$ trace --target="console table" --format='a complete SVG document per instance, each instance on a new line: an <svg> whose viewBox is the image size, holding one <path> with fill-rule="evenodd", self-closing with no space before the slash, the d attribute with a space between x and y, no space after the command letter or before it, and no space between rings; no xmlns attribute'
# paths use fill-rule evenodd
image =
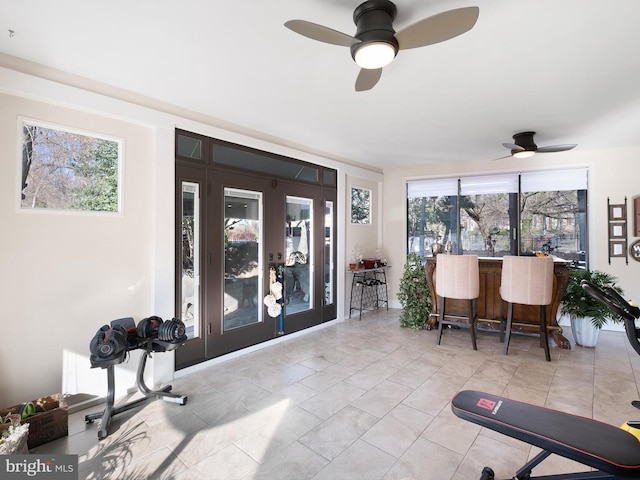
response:
<svg viewBox="0 0 640 480"><path fill-rule="evenodd" d="M502 301L499 291L501 281L502 259L497 257L479 258L480 290L477 306L478 310L478 323L481 327L491 329L499 329ZM567 288L569 274L566 261L554 261L554 278L552 302L547 307L546 315L549 334L558 346L565 349L571 349L570 340L563 336L563 330L558 324L556 318L560 302ZM538 331L539 307L515 304L513 312L514 320L513 325L515 330L530 331ZM436 257L430 257L426 259L425 272L431 293L433 306L427 324L427 328L432 328L436 325L438 317L437 302L435 290L435 281ZM445 315L466 315L467 309L467 304L466 300L447 299Z"/></svg>
<svg viewBox="0 0 640 480"><path fill-rule="evenodd" d="M388 303L386 273L386 269L391 267L386 266L377 268L365 269L348 270L348 274L352 274L352 282L350 299L349 318L354 310L359 312L359 319L361 319L363 310L371 309L376 309L382 306L386 306L388 311Z"/></svg>

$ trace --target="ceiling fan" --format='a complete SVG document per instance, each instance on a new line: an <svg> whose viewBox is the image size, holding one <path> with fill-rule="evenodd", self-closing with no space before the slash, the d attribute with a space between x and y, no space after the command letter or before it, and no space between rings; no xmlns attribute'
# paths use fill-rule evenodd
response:
<svg viewBox="0 0 640 480"><path fill-rule="evenodd" d="M324 26L298 19L287 21L285 26L295 32L311 39L334 45L350 47L352 57L361 68L355 84L356 91L366 91L374 87L380 79L383 67L389 64L401 50L427 46L448 40L469 31L476 23L479 13L479 8L475 6L449 10L421 20L397 32L392 27L397 11L396 7L390 0L368 0L357 7L353 14L353 20L357 28L355 36L351 36Z"/></svg>
<svg viewBox="0 0 640 480"><path fill-rule="evenodd" d="M533 138L536 132L521 132L513 135L514 143L503 143L502 145L506 148L511 150L511 156L518 158L526 158L538 153L548 153L566 151L575 148L578 144L564 144L540 147L535 144Z"/></svg>

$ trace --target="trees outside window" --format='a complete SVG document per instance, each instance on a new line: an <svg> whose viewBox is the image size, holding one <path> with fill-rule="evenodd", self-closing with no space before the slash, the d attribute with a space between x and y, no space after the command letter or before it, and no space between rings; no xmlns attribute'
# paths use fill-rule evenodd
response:
<svg viewBox="0 0 640 480"><path fill-rule="evenodd" d="M520 248L522 252L532 252L539 251L560 256L566 255L571 252L582 252L586 249L584 226L580 220L580 216L584 214L582 198L587 194L585 190L572 190L571 191L535 192L526 192L521 195L521 223L522 227Z"/></svg>
<svg viewBox="0 0 640 480"><path fill-rule="evenodd" d="M22 209L42 209L73 210L103 212L119 212L119 171L121 160L121 142L96 136L47 127L30 122L23 122L21 205Z"/></svg>
<svg viewBox="0 0 640 480"><path fill-rule="evenodd" d="M356 187L352 187L351 192L351 223L360 224L371 224L371 190Z"/></svg>
<svg viewBox="0 0 640 480"><path fill-rule="evenodd" d="M530 255L540 252L553 255L586 267L587 236L586 219L587 175L586 169L567 170L472 177L414 181L408 182L407 195L407 225L408 253L416 253L423 256L432 254L432 244L451 242L454 254L474 254L487 257L509 255Z"/></svg>

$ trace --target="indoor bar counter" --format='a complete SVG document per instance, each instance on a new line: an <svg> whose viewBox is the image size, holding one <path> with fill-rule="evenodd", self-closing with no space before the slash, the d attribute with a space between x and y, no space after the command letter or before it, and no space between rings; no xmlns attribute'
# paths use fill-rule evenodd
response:
<svg viewBox="0 0 640 480"><path fill-rule="evenodd" d="M478 314L478 327L488 329L499 330L501 311L500 283L501 279L502 261L501 257L479 257L480 291L477 304ZM555 260L554 267L553 300L547 307L546 315L549 335L560 348L571 349L570 341L564 337L562 329L557 322L557 314L560 302L567 288L569 273L567 267L568 262L561 260ZM539 307L515 304L513 312L513 331L535 332L539 331ZM432 298L432 311L429 316L426 328L433 328L437 323L438 313L437 308L438 304L435 293L435 283L436 257L427 257L425 271ZM467 300L447 299L445 315L465 316L467 311Z"/></svg>

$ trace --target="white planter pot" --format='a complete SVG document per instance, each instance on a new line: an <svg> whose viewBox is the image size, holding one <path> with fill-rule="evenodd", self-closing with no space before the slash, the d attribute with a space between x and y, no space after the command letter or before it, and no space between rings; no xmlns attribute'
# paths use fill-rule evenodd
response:
<svg viewBox="0 0 640 480"><path fill-rule="evenodd" d="M577 345L585 347L595 347L600 333L600 329L593 326L592 321L590 317L581 317L577 318L572 316L570 320L571 327L574 338Z"/></svg>

